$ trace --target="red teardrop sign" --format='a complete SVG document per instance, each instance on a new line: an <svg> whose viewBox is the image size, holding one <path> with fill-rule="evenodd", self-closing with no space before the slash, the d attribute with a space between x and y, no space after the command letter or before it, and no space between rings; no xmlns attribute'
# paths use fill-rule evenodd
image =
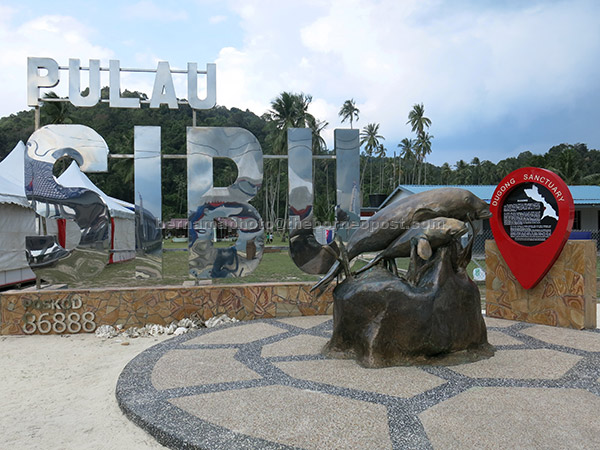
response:
<svg viewBox="0 0 600 450"><path fill-rule="evenodd" d="M498 247L505 261L523 288L531 289L546 275L560 254L569 237L574 222L574 203L568 187L558 175L546 169L528 167L516 170L507 175L495 189L491 202L490 209L493 215L489 222Z"/></svg>

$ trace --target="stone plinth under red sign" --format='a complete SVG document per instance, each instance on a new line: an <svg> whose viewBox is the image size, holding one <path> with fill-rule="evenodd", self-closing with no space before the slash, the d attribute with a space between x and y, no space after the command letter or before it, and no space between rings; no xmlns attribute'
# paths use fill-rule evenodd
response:
<svg viewBox="0 0 600 450"><path fill-rule="evenodd" d="M485 247L486 259L486 316L532 323L580 329L596 327L596 241L568 241L554 265L535 287L528 290L523 288L511 271L501 254L495 241L488 240Z"/></svg>
<svg viewBox="0 0 600 450"><path fill-rule="evenodd" d="M205 320L211 317L223 314L242 320L309 315L331 314L333 307L331 289L318 298L309 292L312 283L292 283L271 283L238 285L215 285L190 287L127 288L20 291L10 291L0 294L0 335L37 334L52 334L90 332L100 325L121 325L125 328L140 327L150 323L167 325L173 321L193 316Z"/></svg>

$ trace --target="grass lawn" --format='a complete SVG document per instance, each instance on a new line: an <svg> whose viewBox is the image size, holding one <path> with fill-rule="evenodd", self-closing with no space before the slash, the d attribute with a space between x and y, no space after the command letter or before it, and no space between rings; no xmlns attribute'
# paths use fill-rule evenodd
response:
<svg viewBox="0 0 600 450"><path fill-rule="evenodd" d="M247 276L239 278L229 278L212 280L217 284L240 283L278 282L317 281L321 278L317 275L311 275L303 272L294 264L287 251L283 251L272 253L264 253L261 261L256 270Z"/></svg>
<svg viewBox="0 0 600 450"><path fill-rule="evenodd" d="M91 288L114 287L140 287L170 285L182 285L184 281L194 281L188 274L188 262L187 243L174 243L170 241L164 241L163 246L164 250L163 257L163 279L134 279L135 261L130 261L106 266L100 275L91 281L86 281L85 286ZM242 283L277 282L304 281L316 282L320 277L302 272L293 262L286 251L271 253L264 253L261 261L256 270L246 277L236 278L215 279L212 283L219 284ZM216 247L229 247L231 243L219 243Z"/></svg>
<svg viewBox="0 0 600 450"><path fill-rule="evenodd" d="M186 281L194 281L188 274L188 262L187 243L174 243L166 239L163 243L163 279L134 279L135 267L135 261L131 261L107 266L96 280L86 282L82 287L90 288L123 287L180 286ZM213 284L224 284L274 282L295 282L299 281L314 282L318 281L320 276L307 274L303 272L294 264L286 250L263 254L262 260L255 271L246 277L218 279L213 280ZM471 261L467 268L467 272L471 277L475 268L480 267L485 270L485 260L477 260L477 262ZM397 261L398 269L408 270L409 258L398 258ZM485 282L477 282L481 293L483 303L485 296ZM352 268L356 270L366 263L358 260ZM217 247L230 247L230 242L217 243ZM597 265L598 276L600 277L600 260Z"/></svg>
<svg viewBox="0 0 600 450"><path fill-rule="evenodd" d="M135 260L107 266L101 274L94 280L85 284L86 287L139 287L163 285L182 285L184 281L193 280L188 274L188 262L187 243L174 243L167 239L163 243L163 279L144 279L140 280L134 278L135 266ZM256 270L246 277L236 278L214 279L213 283L217 284L303 281L316 282L321 276L307 274L303 272L294 264L286 249L278 252L264 253L261 261ZM407 270L409 262L408 258L397 259L399 269ZM358 260L353 267L354 271L366 263ZM227 247L232 244L228 242L217 243L217 247ZM468 268L470 274L476 266L472 261Z"/></svg>

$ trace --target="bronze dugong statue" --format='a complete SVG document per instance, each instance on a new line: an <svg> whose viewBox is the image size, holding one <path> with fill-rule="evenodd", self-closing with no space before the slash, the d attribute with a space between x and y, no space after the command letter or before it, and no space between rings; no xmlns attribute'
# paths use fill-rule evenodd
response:
<svg viewBox="0 0 600 450"><path fill-rule="evenodd" d="M369 220L361 224L351 237L346 245L348 262L364 252L378 252L384 250L401 235L410 229L413 224L438 217L454 218L462 221L483 219L491 217L488 205L468 190L457 188L439 188L411 195L400 199L393 202L373 215ZM311 291L319 288L323 289L341 272L341 265L338 260L317 284L312 287Z"/></svg>
<svg viewBox="0 0 600 450"><path fill-rule="evenodd" d="M433 251L439 247L447 244L465 234L468 229L466 224L458 219L442 217L437 218L415 224L407 231L401 235L384 250L380 253L370 262L355 273L359 274L371 268L383 259L392 259L410 256L413 241L417 246L417 253L420 258L427 261L432 255Z"/></svg>

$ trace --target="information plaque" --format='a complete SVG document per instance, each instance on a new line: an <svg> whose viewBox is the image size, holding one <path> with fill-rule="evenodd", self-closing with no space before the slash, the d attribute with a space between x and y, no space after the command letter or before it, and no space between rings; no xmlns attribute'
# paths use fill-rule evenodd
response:
<svg viewBox="0 0 600 450"><path fill-rule="evenodd" d="M544 242L549 238L555 230L558 222L558 204L551 191L545 187L535 183L523 183L514 188L507 196L502 208L502 220L505 231L514 242L527 246L534 246Z"/></svg>
<svg viewBox="0 0 600 450"><path fill-rule="evenodd" d="M551 171L544 169L527 167L514 171L504 178L494 191L490 208L493 215L490 225L500 252L516 278L525 289L531 289L543 278L559 256L570 234L574 218L574 203L568 187L560 177Z"/></svg>

